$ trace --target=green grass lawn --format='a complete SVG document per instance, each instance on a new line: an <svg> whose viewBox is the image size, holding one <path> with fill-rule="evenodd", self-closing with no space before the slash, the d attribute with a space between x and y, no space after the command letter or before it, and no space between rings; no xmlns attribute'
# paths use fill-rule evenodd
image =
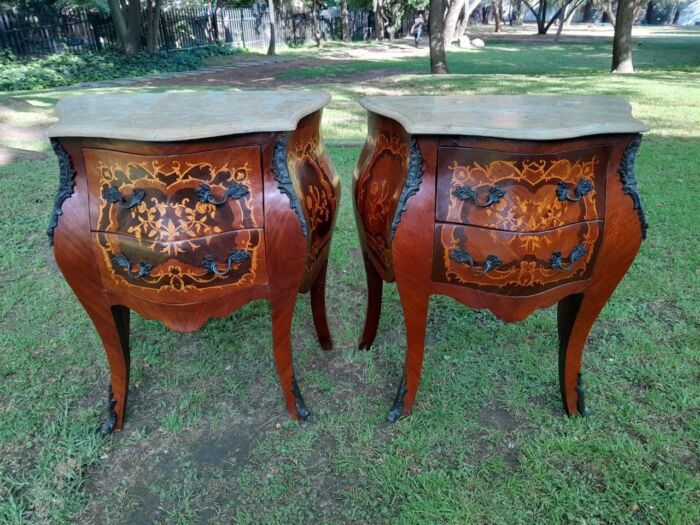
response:
<svg viewBox="0 0 700 525"><path fill-rule="evenodd" d="M326 140L363 140L367 128L357 98L368 93L622 94L631 101L635 116L650 125L637 159L637 175L650 229L640 254L593 329L584 360L587 402L593 417L567 419L562 413L557 380L555 311L547 308L518 324L503 324L487 312L468 310L445 296L432 298L423 379L413 415L391 426L384 420L402 370L405 332L395 286L387 287L377 344L369 353L355 350L364 314L365 286L350 197L350 183L359 148L329 148L344 189L328 276L329 316L337 350L324 354L316 344L307 296L300 297L292 330L297 376L314 419L301 424L287 420L272 361L269 307L255 302L225 319L211 320L201 331L181 336L134 315L132 326L132 380L126 430L104 440L94 433L101 417L108 378L107 365L95 331L57 269L44 234L58 178L56 160L15 162L0 171L0 523L240 523L244 524L339 523L528 523L700 523L700 304L697 298L700 273L698 190L700 178L700 31L685 35L643 39L634 54L639 73L626 77L609 75L609 44L536 45L504 41L478 51L450 52L451 76L427 76L427 58L409 58L388 63L373 60L286 72L281 79L328 89L335 98L323 117ZM66 92L19 93L14 111L0 113L0 122L30 125L45 122L49 108ZM47 142L0 138L0 145L49 151Z"/></svg>

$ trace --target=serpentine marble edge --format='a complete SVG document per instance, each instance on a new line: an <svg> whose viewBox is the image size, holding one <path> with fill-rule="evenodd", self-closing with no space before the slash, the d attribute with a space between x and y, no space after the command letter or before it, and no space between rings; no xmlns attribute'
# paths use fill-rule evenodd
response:
<svg viewBox="0 0 700 525"><path fill-rule="evenodd" d="M361 99L360 104L369 111L398 121L410 135L450 135L475 136L524 140L555 140L602 134L647 132L650 128L632 117L630 104L623 97L609 96L451 95L447 96L369 96Z"/></svg>
<svg viewBox="0 0 700 525"><path fill-rule="evenodd" d="M146 141L179 141L249 133L290 131L296 129L297 123L304 117L325 107L332 99L328 93L321 91L207 91L69 96L58 102L55 108L58 121L47 130L47 137L83 137Z"/></svg>

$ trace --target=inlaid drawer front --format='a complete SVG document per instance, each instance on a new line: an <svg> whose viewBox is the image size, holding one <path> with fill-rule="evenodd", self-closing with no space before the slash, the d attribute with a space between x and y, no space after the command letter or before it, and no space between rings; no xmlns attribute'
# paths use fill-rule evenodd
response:
<svg viewBox="0 0 700 525"><path fill-rule="evenodd" d="M460 285L508 295L531 295L571 281L586 279L590 276L602 234L602 220L575 224L542 233L514 233L469 226L442 224L436 225L432 279L437 282Z"/></svg>
<svg viewBox="0 0 700 525"><path fill-rule="evenodd" d="M166 242L186 240L238 229L263 227L263 194L259 147L250 146L170 156L141 155L98 149L84 149L83 155L88 175L91 227L93 231L122 233L139 239Z"/></svg>
<svg viewBox="0 0 700 525"><path fill-rule="evenodd" d="M107 233L94 233L96 255L103 282L108 289L127 291L158 302L180 302L184 299L200 299L267 283L264 237L262 230L248 229L185 241L166 243L155 241L140 241L127 236Z"/></svg>
<svg viewBox="0 0 700 525"><path fill-rule="evenodd" d="M438 162L436 221L467 224L508 231L543 231L578 222L602 219L604 214L605 180L609 152L603 146L569 151L563 153L530 155L457 147L444 147L439 149Z"/></svg>

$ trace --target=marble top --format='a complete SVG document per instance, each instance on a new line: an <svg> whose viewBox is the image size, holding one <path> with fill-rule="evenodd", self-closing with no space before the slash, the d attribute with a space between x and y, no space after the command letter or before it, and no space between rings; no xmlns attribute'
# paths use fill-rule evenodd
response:
<svg viewBox="0 0 700 525"><path fill-rule="evenodd" d="M178 141L247 133L291 131L295 129L300 119L326 106L332 100L328 93L320 91L276 91L203 91L69 96L59 101L54 108L59 121L47 129L47 137L81 137L106 138L145 141Z"/></svg>
<svg viewBox="0 0 700 525"><path fill-rule="evenodd" d="M360 100L361 105L369 111L398 121L409 134L426 135L459 135L528 140L552 140L613 133L633 133L649 131L649 127L632 117L630 104L623 97L613 96L538 96L522 95L510 96L488 95L450 95L446 96L369 96Z"/></svg>

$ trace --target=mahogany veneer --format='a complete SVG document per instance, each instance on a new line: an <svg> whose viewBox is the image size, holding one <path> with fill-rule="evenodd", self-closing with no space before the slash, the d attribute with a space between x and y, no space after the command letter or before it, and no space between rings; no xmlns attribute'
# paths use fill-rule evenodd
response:
<svg viewBox="0 0 700 525"><path fill-rule="evenodd" d="M129 316L132 309L148 319L158 319L174 331L189 332L198 329L211 317L224 317L252 300L265 299L271 303L274 359L288 412L295 419L310 416L293 373L290 332L294 306L298 293L310 292L313 318L322 349L333 348L325 311L325 273L339 197L339 183L320 135L321 110L313 110L288 131L257 132L173 141L142 141L53 135L52 142L60 162L61 180L49 232L58 266L96 327L108 358L111 376L108 419L101 425L104 433L123 428L129 383Z"/></svg>
<svg viewBox="0 0 700 525"><path fill-rule="evenodd" d="M495 128L485 132L510 138L449 135L450 124L441 135L420 132L419 116L427 120L424 129L441 129L440 122L431 122L431 111L469 104L468 96L456 101L433 101L441 97L414 97L410 105L399 97L369 97L362 102L368 109L368 137L357 166L353 184L353 199L367 277L368 301L366 320L358 347L368 349L375 339L380 314L383 281L396 281L404 313L407 339L405 371L388 418L391 422L412 411L420 379L429 299L432 294L446 294L472 308L488 309L505 322L522 321L536 309L558 304L559 350L559 373L563 406L569 415L586 413L580 371L585 342L593 323L635 257L647 228L636 187L633 166L641 135L626 131L645 127L625 114L626 103L613 98L624 133L591 134L591 126L579 138L575 129L550 140L512 140L513 135L528 136L528 130L509 129L508 118L499 118ZM509 97L504 111L512 111L512 127L527 119L508 106L514 99ZM499 100L489 100L483 107L499 107ZM401 113L403 109L413 105L414 111ZM465 125L474 123L465 117Z"/></svg>

